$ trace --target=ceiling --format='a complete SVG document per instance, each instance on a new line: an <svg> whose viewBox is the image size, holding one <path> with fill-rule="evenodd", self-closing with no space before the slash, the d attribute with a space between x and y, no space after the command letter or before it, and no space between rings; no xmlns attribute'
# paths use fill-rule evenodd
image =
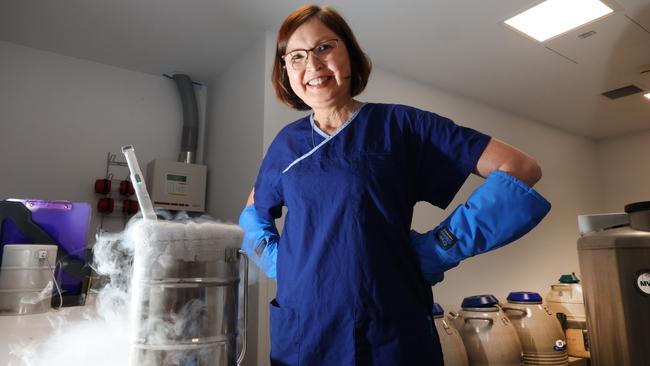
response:
<svg viewBox="0 0 650 366"><path fill-rule="evenodd" d="M334 0L327 3L340 11L349 22L374 65L388 71L593 139L601 139L650 130L650 102L641 93L614 100L603 97L602 92L632 84L650 92L650 78L643 81L638 71L641 66L650 64L650 0L616 0L614 14L541 44L518 34L502 24L503 20L535 4L539 0L408 0L358 1ZM200 81L211 81L239 54L268 31L275 32L286 15L304 3L294 0L107 0L1 0L0 5L0 40L156 75L180 70ZM583 39L577 36L595 30L595 35Z"/></svg>

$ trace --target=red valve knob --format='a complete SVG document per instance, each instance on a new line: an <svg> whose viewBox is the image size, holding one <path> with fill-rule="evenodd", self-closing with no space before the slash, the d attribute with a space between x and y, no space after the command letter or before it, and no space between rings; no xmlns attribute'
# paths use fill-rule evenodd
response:
<svg viewBox="0 0 650 366"><path fill-rule="evenodd" d="M133 186L131 182L126 180L121 180L120 183L119 191L121 195L128 196L135 194L135 191Z"/></svg>
<svg viewBox="0 0 650 366"><path fill-rule="evenodd" d="M111 198L102 198L98 200L97 208L100 213L102 213L109 214L113 212L114 208L114 200Z"/></svg>
<svg viewBox="0 0 650 366"><path fill-rule="evenodd" d="M111 180L107 179L97 179L95 182L94 189L96 193L101 194L108 194L111 190Z"/></svg>
<svg viewBox="0 0 650 366"><path fill-rule="evenodd" d="M125 214L131 215L137 213L139 210L139 205L137 201L135 200L125 199L123 202L122 208L122 212Z"/></svg>

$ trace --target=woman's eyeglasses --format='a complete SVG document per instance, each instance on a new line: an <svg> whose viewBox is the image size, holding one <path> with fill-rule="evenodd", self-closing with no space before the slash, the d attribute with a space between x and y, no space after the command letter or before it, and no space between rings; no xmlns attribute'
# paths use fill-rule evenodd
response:
<svg viewBox="0 0 650 366"><path fill-rule="evenodd" d="M297 49L287 53L281 57L285 61L283 62L297 72L305 68L310 52L317 58L322 61L326 61L331 54L331 52L338 46L339 39L332 39L321 42L311 49Z"/></svg>

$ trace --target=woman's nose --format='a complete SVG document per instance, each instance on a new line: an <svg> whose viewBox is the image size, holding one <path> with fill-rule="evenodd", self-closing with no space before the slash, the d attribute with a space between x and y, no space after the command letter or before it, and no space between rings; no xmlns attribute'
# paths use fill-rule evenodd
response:
<svg viewBox="0 0 650 366"><path fill-rule="evenodd" d="M323 61L318 58L313 52L309 52L307 57L306 64L306 68L309 70L317 70L321 68L324 64Z"/></svg>

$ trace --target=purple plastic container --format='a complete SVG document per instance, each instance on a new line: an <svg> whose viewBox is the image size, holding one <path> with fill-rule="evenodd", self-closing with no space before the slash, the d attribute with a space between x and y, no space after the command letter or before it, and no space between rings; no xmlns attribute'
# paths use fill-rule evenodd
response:
<svg viewBox="0 0 650 366"><path fill-rule="evenodd" d="M91 209L90 205L84 202L54 201L30 199L10 199L6 201L20 202L31 212L32 222L41 228L55 240L59 247L59 252L57 256L57 262L74 262L77 269L75 274L66 273L57 267L56 276L62 291L65 305L79 305L84 304L89 272L86 268L84 273L79 273L79 266L87 264L87 239L90 221ZM5 219L2 223L0 245L3 249L4 244L33 243L16 226L10 219ZM58 307L58 294L55 293L53 303ZM0 247L0 257L3 251Z"/></svg>

